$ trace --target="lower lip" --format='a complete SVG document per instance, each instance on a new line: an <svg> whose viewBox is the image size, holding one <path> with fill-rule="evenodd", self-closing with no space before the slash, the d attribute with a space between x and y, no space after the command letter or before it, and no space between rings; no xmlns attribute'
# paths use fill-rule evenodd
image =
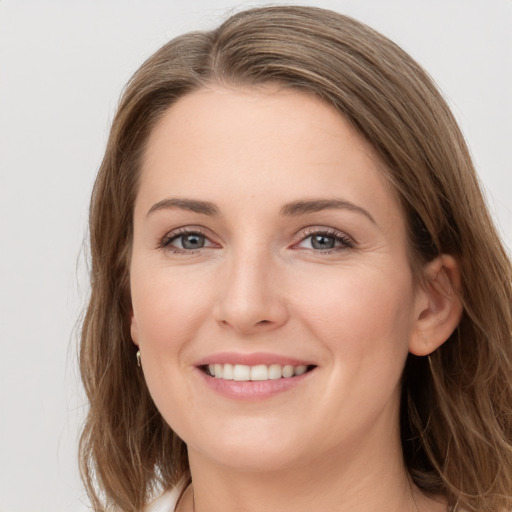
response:
<svg viewBox="0 0 512 512"><path fill-rule="evenodd" d="M207 386L215 392L227 398L242 400L263 400L274 396L292 389L307 379L315 371L313 369L301 375L288 378L282 378L273 380L257 381L239 381L219 379L210 376L198 368L197 370Z"/></svg>

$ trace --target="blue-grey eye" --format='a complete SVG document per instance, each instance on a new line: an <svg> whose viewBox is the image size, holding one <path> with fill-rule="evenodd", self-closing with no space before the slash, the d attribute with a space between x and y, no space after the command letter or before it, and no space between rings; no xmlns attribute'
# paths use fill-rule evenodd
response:
<svg viewBox="0 0 512 512"><path fill-rule="evenodd" d="M325 250L333 249L336 245L336 241L335 237L327 235L321 234L311 235L311 245L314 249Z"/></svg>
<svg viewBox="0 0 512 512"><path fill-rule="evenodd" d="M205 247L205 236L197 233L192 233L188 234L182 235L175 240L180 242L181 248L189 250L199 249Z"/></svg>

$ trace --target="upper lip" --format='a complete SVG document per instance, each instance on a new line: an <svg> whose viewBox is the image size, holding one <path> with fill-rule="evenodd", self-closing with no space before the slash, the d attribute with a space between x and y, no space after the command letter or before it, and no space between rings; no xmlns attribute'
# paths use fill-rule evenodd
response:
<svg viewBox="0 0 512 512"><path fill-rule="evenodd" d="M203 366L213 364L237 364L251 366L276 364L298 366L305 365L307 366L315 364L312 361L300 359L283 355L261 352L247 354L232 352L223 352L219 353L216 353L201 359L196 363L196 366Z"/></svg>

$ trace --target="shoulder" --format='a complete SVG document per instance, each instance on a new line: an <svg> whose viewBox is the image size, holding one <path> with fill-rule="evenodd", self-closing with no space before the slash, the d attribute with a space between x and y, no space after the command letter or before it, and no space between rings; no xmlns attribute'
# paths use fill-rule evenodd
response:
<svg viewBox="0 0 512 512"><path fill-rule="evenodd" d="M150 503L147 506L144 510L144 512L174 512L175 508L181 492L181 487L176 487L171 490L166 492Z"/></svg>

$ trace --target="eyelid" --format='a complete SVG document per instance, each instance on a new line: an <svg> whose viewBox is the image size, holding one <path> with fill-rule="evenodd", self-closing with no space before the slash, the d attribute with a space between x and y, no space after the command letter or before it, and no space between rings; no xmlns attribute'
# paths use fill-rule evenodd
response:
<svg viewBox="0 0 512 512"><path fill-rule="evenodd" d="M221 247L219 243L214 241L212 236L208 230L201 226L197 225L189 225L176 228L168 232L163 236L159 238L156 244L157 249L169 250L174 253L187 254L193 254L204 249L216 248ZM312 251L322 254L335 251L351 249L356 246L356 242L353 237L344 232L334 228L325 226L310 226L300 229L294 237L295 239L291 247L296 248L309 237L316 235L322 235L335 238L342 245L334 248L324 250L311 248ZM189 235L190 234L198 234L205 237L210 242L208 246L195 249L182 249L172 246L171 242L181 236Z"/></svg>
<svg viewBox="0 0 512 512"><path fill-rule="evenodd" d="M185 254L193 254L203 249L209 249L213 247L219 247L219 244L213 241L209 231L201 226L195 225L188 226L184 226L176 228L168 232L157 240L156 247L158 249L168 250L173 253ZM181 249L171 245L172 241L182 236L190 235L197 234L202 236L209 241L209 245L208 246L195 249Z"/></svg>
<svg viewBox="0 0 512 512"><path fill-rule="evenodd" d="M297 241L293 243L292 248L296 248L309 237L316 235L323 235L335 238L336 240L341 242L342 246L324 250L312 249L311 250L317 253L325 253L342 250L352 249L356 247L356 242L354 238L346 233L335 228L324 226L309 226L302 229L296 234Z"/></svg>

